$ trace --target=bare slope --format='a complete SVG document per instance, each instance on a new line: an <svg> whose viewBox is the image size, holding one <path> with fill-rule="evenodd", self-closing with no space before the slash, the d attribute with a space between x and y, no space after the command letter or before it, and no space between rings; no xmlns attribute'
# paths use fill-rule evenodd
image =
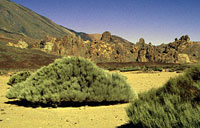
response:
<svg viewBox="0 0 200 128"><path fill-rule="evenodd" d="M39 39L44 38L45 35L49 35L55 37L61 37L65 35L69 35L74 34L67 29L59 25L58 25L47 18L36 13L27 8L15 3L10 1L11 0L0 0L0 35L4 35L11 38L19 37L23 38L24 37L30 37L35 39Z"/></svg>
<svg viewBox="0 0 200 128"><path fill-rule="evenodd" d="M38 68L42 66L47 65L52 62L53 62L55 58L59 58L58 57L54 55L50 55L46 53L39 50L29 49L23 49L14 47L6 46L2 44L0 44L0 69L22 69L26 68L27 69L31 69Z"/></svg>

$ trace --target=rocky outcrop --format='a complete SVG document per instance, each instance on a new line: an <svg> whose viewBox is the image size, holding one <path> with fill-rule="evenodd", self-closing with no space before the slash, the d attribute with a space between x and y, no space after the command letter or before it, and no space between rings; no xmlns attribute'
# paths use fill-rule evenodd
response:
<svg viewBox="0 0 200 128"><path fill-rule="evenodd" d="M77 56L85 56L86 49L84 43L84 42L80 37L72 36L69 35L62 38L54 38L47 36L46 35L45 39L34 45L33 46L34 48L38 48L42 50L43 51L60 56L66 56L70 55Z"/></svg>
<svg viewBox="0 0 200 128"><path fill-rule="evenodd" d="M29 44L28 46L28 43L24 42L26 41L20 40L16 43L9 42L8 41L7 46L11 46L21 48L28 48Z"/></svg>
<svg viewBox="0 0 200 128"><path fill-rule="evenodd" d="M177 63L190 63L190 60L187 54L178 54L178 58Z"/></svg>
<svg viewBox="0 0 200 128"><path fill-rule="evenodd" d="M108 31L107 31L103 33L101 39L101 41L108 42L109 42L113 39L110 37L112 37L111 33Z"/></svg>
<svg viewBox="0 0 200 128"><path fill-rule="evenodd" d="M140 62L148 62L147 58L146 57L146 50L144 49L140 49L138 52L138 57L137 61Z"/></svg>
<svg viewBox="0 0 200 128"><path fill-rule="evenodd" d="M188 47L192 45L190 39L188 35L184 35L186 36L183 36L178 40L176 37L175 41L168 44L164 44L157 46L153 46L150 42L148 45L146 44L144 39L142 38L140 39L138 43L136 43L137 46L139 50L138 51L138 56L137 61L140 62L154 62L171 63L190 63L190 59L188 56L189 53L185 54L184 55L184 51L187 51Z"/></svg>
<svg viewBox="0 0 200 128"><path fill-rule="evenodd" d="M140 38L139 41L139 43L144 44L145 44L145 42L144 38Z"/></svg>
<svg viewBox="0 0 200 128"><path fill-rule="evenodd" d="M189 36L187 35L183 36L181 36L179 40L182 41L184 41L189 42L190 40Z"/></svg>
<svg viewBox="0 0 200 128"><path fill-rule="evenodd" d="M85 49L84 42L80 37L79 35L79 37L71 36L65 36L65 37L60 39L56 39L52 49L52 53L53 53L60 56L70 55L77 56L85 56L85 51L86 51Z"/></svg>
<svg viewBox="0 0 200 128"><path fill-rule="evenodd" d="M80 36L66 36L63 38L55 38L47 37L42 41L40 43L38 47L44 51L61 56L70 55L76 56L80 56L91 59L96 62L149 62L172 63L186 63L195 62L196 59L200 58L200 53L198 52L193 53L193 55L190 55L189 51L191 51L191 47L194 44L190 40L189 36L183 36L175 41L168 44L162 44L158 46L155 46L150 43L146 45L144 38L140 38L136 44L131 43L119 37L111 35L112 34L107 31L102 34L101 40L91 41L87 40L87 41L82 40ZM200 45L195 45L198 46L200 49Z"/></svg>

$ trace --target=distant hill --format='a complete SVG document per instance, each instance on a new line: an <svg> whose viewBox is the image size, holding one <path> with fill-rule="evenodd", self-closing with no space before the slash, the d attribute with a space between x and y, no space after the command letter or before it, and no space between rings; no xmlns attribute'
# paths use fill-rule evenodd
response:
<svg viewBox="0 0 200 128"><path fill-rule="evenodd" d="M88 40L92 42L95 41L100 41L102 36L102 34L98 33L90 34L83 32L77 32L71 29L67 29L70 30L73 34L74 32L76 36L80 36L84 41L87 41ZM130 42L125 39L124 39L121 37L114 35L112 35L113 42L115 40L117 40L124 43L132 43Z"/></svg>
<svg viewBox="0 0 200 128"><path fill-rule="evenodd" d="M92 41L96 41L94 40L99 41L101 38L102 34L97 33L95 34L88 34L88 35L91 39Z"/></svg>
<svg viewBox="0 0 200 128"><path fill-rule="evenodd" d="M54 37L62 37L66 35L71 35L75 34L73 33L67 29L53 22L49 19L34 12L27 8L15 3L10 1L11 0L0 0L0 33L1 37L3 36L6 38L13 38L11 39L18 38L18 39L23 38L42 39L47 35Z"/></svg>

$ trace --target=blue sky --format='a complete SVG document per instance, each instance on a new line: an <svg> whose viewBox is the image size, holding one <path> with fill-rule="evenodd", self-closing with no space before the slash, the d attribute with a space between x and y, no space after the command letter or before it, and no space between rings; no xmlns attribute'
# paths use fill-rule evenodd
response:
<svg viewBox="0 0 200 128"><path fill-rule="evenodd" d="M138 41L140 37L143 37L147 43L151 42L156 45L158 44L171 42L177 37L188 34L194 41L200 40L200 0L11 0L26 7L42 15L47 17L56 23L79 32L94 33L102 33L105 31L110 31L113 35L118 35L134 43Z"/></svg>

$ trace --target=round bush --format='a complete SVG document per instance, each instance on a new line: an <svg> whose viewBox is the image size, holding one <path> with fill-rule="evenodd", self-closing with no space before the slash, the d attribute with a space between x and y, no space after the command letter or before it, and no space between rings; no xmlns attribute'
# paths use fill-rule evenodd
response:
<svg viewBox="0 0 200 128"><path fill-rule="evenodd" d="M12 75L7 83L7 84L12 86L16 84L26 80L31 74L29 71L22 71L17 73L13 75Z"/></svg>
<svg viewBox="0 0 200 128"><path fill-rule="evenodd" d="M34 73L25 81L15 85L7 93L6 97L11 99L14 98L27 101L34 103L39 103L53 105L58 105L63 102L109 102L111 101L128 102L133 99L136 95L136 93L132 92L130 87L128 83L126 82L126 78L117 73L110 74L109 72L102 69L96 66L95 64L88 60L80 57L76 58L77 57L65 57L61 59L58 59L53 63L49 65L38 70Z"/></svg>
<svg viewBox="0 0 200 128"><path fill-rule="evenodd" d="M139 98L132 103L126 110L127 114L134 126L144 128L148 127L149 128L170 127L174 128L179 127L187 128L192 127L196 128L196 127L200 126L200 89L200 64L199 66L195 66L187 70L184 74L179 76L176 78L172 78L162 87L158 89L154 89L149 91L145 93L139 94Z"/></svg>

